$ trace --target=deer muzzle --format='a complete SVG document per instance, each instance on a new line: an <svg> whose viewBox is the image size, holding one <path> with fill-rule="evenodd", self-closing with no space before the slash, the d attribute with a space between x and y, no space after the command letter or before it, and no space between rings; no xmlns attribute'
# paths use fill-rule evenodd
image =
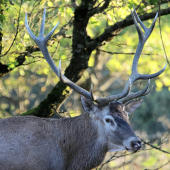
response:
<svg viewBox="0 0 170 170"><path fill-rule="evenodd" d="M142 145L142 144L141 140L137 137L129 137L128 139L123 141L123 144L127 151L132 152L132 153L136 152L141 149Z"/></svg>

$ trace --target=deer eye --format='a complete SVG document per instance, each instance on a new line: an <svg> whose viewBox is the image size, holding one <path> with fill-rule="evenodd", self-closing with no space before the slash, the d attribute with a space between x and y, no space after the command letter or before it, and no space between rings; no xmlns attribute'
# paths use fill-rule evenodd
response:
<svg viewBox="0 0 170 170"><path fill-rule="evenodd" d="M118 112L118 110L119 109L115 108L115 112Z"/></svg>
<svg viewBox="0 0 170 170"><path fill-rule="evenodd" d="M106 118L105 120L106 122L112 124L110 125L114 125L114 123L112 119Z"/></svg>

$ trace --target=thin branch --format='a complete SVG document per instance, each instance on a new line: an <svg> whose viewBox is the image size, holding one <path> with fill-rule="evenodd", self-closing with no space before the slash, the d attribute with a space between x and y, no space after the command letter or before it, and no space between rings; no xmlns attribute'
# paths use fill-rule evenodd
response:
<svg viewBox="0 0 170 170"><path fill-rule="evenodd" d="M117 52L112 52L99 49L101 52L107 53L112 55L117 54L123 54L130 55L134 55L136 53L131 53ZM152 55L154 54L145 53L141 53L144 55ZM159 54L155 54L153 55L157 55Z"/></svg>
<svg viewBox="0 0 170 170"><path fill-rule="evenodd" d="M34 2L33 7L30 13L30 17L32 14L35 8L41 3L42 0L41 0L37 3L37 1ZM37 3L37 4L36 3ZM36 5L35 4L36 4Z"/></svg>
<svg viewBox="0 0 170 170"><path fill-rule="evenodd" d="M115 155L118 153L116 151L114 155L113 155L105 162L100 166L99 170L101 170L103 166L113 160L111 159L116 156Z"/></svg>
<svg viewBox="0 0 170 170"><path fill-rule="evenodd" d="M159 1L159 23L160 35L163 48L166 59L169 66L170 66L170 65L166 52L165 47L163 41L161 30L160 17L161 13L160 15L161 8L160 10L160 0Z"/></svg>
<svg viewBox="0 0 170 170"><path fill-rule="evenodd" d="M103 12L109 5L109 4L111 0L106 0L101 2L104 2L103 6L94 8L91 12L91 16L93 16L95 14ZM101 4L100 2L99 6Z"/></svg>
<svg viewBox="0 0 170 170"><path fill-rule="evenodd" d="M119 169L124 166L129 164L133 162L137 157L133 157L130 161L124 162L121 164L115 167L114 166L114 170Z"/></svg>
<svg viewBox="0 0 170 170"><path fill-rule="evenodd" d="M58 41L57 46L55 49L55 50L52 55L51 57L53 58L54 55L58 49L60 44L60 41Z"/></svg>
<svg viewBox="0 0 170 170"><path fill-rule="evenodd" d="M19 22L21 9L22 4L23 0L21 0L20 6L19 13L17 21L18 25L17 23L17 30L14 38L10 47L9 48L4 54L0 55L0 57L3 57L4 56L9 52L13 45L15 41L18 34L19 28Z"/></svg>
<svg viewBox="0 0 170 170"><path fill-rule="evenodd" d="M33 63L35 63L40 61L42 60L35 60L35 61L24 64L21 65L29 65Z"/></svg>
<svg viewBox="0 0 170 170"><path fill-rule="evenodd" d="M150 143L145 141L141 139L144 144L146 144L155 149L167 154L170 154L170 153L155 146L150 144Z"/></svg>

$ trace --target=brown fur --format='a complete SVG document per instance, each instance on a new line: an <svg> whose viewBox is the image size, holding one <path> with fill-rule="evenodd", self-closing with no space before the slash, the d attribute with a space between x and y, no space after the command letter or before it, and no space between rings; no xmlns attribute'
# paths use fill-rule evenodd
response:
<svg viewBox="0 0 170 170"><path fill-rule="evenodd" d="M65 118L57 120L55 119L47 119L39 118L31 116L19 117L14 117L0 120L0 151L1 149L0 158L0 170L6 170L4 169L13 170L37 170L39 169L44 170L48 169L52 170L53 169L57 170L57 166L55 162L57 162L58 157L62 157L64 161L61 166L63 170L67 169L68 170L88 170L95 167L101 163L107 151L106 146L101 146L104 148L99 150L100 144L96 142L98 131L93 126L88 114L84 114L75 118ZM88 131L85 129L89 129ZM59 147L57 146L59 143Z"/></svg>

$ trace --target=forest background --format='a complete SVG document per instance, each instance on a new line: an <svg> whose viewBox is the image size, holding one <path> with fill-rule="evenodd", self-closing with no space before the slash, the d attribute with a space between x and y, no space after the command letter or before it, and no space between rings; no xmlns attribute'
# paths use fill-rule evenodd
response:
<svg viewBox="0 0 170 170"><path fill-rule="evenodd" d="M159 16L152 34L146 43L139 61L138 72L148 74L156 72L163 68L170 55L170 4L168 1L150 0L119 0L117 1L111 0L37 0L0 0L0 118L22 115L32 115L49 118L72 117L79 115L83 112L80 102L80 96L62 83L49 67L36 44L32 40L28 34L24 25L25 13L28 12L28 19L31 30L37 35L39 31L43 11L45 6L47 10L45 34L49 32L59 20L60 24L48 43L48 48L51 55L57 66L62 59L62 72L70 79L89 91L92 82L94 85L94 94L101 96L106 96L121 92L131 72L131 67L133 58L138 42L138 36L130 12L134 5L138 14L145 25L150 26L157 12L159 12ZM132 127L143 141L143 147L141 151L135 154L131 154L127 152L108 153L105 162L97 169L133 169L137 170L144 169L165 169L169 170L170 164L170 144L169 140L170 124L170 70L168 65L164 73L156 79L151 80L151 83L154 87L150 94L144 97L144 102L136 112L130 116L130 122ZM133 85L132 91L136 91L145 87L147 82L145 81L139 81Z"/></svg>

